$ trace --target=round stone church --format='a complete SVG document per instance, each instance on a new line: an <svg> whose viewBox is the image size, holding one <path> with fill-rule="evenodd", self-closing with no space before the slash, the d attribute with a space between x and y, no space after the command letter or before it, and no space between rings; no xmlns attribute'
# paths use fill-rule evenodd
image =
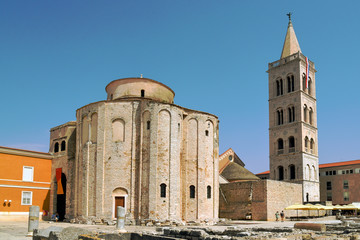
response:
<svg viewBox="0 0 360 240"><path fill-rule="evenodd" d="M50 151L53 155L52 174L53 178L50 197L51 213L59 212L60 218L65 220L80 219L98 221L115 219L117 206L124 206L128 220L138 224L142 221L212 221L218 219L218 138L218 119L215 115L182 107L174 104L174 91L162 83L146 78L126 78L113 81L106 86L107 100L88 104L76 111L76 120L50 129Z"/></svg>

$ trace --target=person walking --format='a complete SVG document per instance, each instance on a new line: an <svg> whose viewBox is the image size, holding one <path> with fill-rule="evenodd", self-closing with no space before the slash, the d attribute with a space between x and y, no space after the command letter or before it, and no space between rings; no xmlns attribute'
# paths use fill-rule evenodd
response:
<svg viewBox="0 0 360 240"><path fill-rule="evenodd" d="M276 220L277 221L279 221L279 214L278 210L275 214Z"/></svg>

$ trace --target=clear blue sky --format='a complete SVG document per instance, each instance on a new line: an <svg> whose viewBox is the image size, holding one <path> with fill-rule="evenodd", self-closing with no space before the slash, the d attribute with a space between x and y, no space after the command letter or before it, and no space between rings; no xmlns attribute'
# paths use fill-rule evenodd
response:
<svg viewBox="0 0 360 240"><path fill-rule="evenodd" d="M286 12L293 11L293 25L303 53L316 63L319 142L320 163L360 159L360 102L359 98L360 82L359 72L360 68L360 14L360 1L249 1L229 0L225 1L197 0L89 1L1 0L0 5L0 69L1 86L0 91L1 110L0 145L47 152L49 143L49 129L53 127L75 119L76 109L94 101L104 100L106 96L104 88L111 81L119 78L144 76L161 82L169 86L176 92L175 103L184 107L213 113L220 118L220 154L231 146L245 163L247 168L256 173L269 170L268 123L268 88L267 63L279 60L288 22Z"/></svg>

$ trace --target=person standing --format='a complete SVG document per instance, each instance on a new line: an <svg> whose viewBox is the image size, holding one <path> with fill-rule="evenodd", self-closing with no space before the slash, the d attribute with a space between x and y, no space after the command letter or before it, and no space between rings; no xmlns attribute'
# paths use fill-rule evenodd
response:
<svg viewBox="0 0 360 240"><path fill-rule="evenodd" d="M284 220L285 216L284 211L281 211L280 215L282 223Z"/></svg>
<svg viewBox="0 0 360 240"><path fill-rule="evenodd" d="M277 221L279 221L279 214L278 210L275 214L276 220Z"/></svg>

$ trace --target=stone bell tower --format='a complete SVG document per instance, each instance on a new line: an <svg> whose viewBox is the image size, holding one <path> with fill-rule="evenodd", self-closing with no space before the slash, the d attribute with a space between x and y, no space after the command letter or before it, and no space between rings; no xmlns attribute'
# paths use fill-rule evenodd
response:
<svg viewBox="0 0 360 240"><path fill-rule="evenodd" d="M303 202L320 201L319 184L318 145L316 95L315 82L315 64L302 54L299 44L297 40L291 20L291 14L288 14L289 20L286 36L280 60L268 64L269 88L269 142L270 164L270 179L298 183L303 185Z"/></svg>

